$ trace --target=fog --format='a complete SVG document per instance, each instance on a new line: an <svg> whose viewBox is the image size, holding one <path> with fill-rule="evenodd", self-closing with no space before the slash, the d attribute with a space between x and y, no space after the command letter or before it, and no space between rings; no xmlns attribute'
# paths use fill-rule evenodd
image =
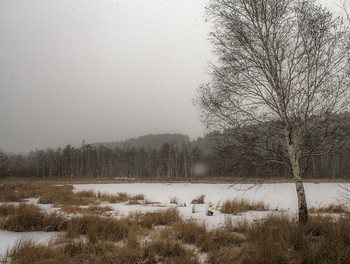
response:
<svg viewBox="0 0 350 264"><path fill-rule="evenodd" d="M90 0L0 0L0 150L8 152L25 152L30 150L63 147L68 144L80 145L83 140L88 143L122 140L147 134L166 133L182 133L194 138L203 135L204 129L199 120L197 111L191 102L199 85L210 80L208 63L215 61L208 35L211 25L204 20L205 11L204 7L209 0ZM329 6L330 1L321 1Z"/></svg>
<svg viewBox="0 0 350 264"><path fill-rule="evenodd" d="M80 145L83 139L89 143L105 141L115 141L151 133L182 133L194 138L202 135L204 130L199 121L197 112L192 103L199 85L209 80L207 64L213 60L212 49L208 40L209 24L204 21L204 7L207 1L199 0L115 0L61 0L57 1L39 0L1 0L0 5L0 150L17 152L63 146L67 144Z"/></svg>

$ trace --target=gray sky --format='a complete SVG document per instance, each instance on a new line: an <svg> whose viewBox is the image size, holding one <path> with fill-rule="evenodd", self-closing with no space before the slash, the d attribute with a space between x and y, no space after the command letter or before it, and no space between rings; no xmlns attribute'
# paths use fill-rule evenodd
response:
<svg viewBox="0 0 350 264"><path fill-rule="evenodd" d="M184 133L193 138L203 135L204 130L198 119L198 114L191 101L195 97L197 86L208 81L207 66L208 62L213 60L212 48L208 40L209 24L205 23L203 16L206 0L29 0L0 0L0 150L14 152L62 146L67 144L80 145L83 139L88 143L120 140L151 133Z"/></svg>
<svg viewBox="0 0 350 264"><path fill-rule="evenodd" d="M207 70L208 62L213 61L212 48L207 36L211 26L204 21L204 7L209 0L0 0L0 151L15 152L59 147L63 147L67 144L80 145L83 139L89 143L120 140L152 133L182 133L194 138L203 135L204 129L198 119L198 114L191 101L195 97L197 86L210 80ZM321 0L328 5L334 1Z"/></svg>

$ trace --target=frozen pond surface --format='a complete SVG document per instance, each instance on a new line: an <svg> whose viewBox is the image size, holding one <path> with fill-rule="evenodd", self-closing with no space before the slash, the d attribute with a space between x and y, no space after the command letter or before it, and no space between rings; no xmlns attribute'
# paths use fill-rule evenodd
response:
<svg viewBox="0 0 350 264"><path fill-rule="evenodd" d="M140 194L144 194L147 200L160 203L158 207L155 205L139 205L127 206L124 204L112 204L111 206L117 211L120 216L127 216L130 211L146 211L159 210L160 206L167 207L175 205L170 204L171 199L176 198L179 205L185 205L179 207L180 214L186 218L193 218L204 223L210 228L214 228L219 227L225 223L225 218L230 217L236 219L244 218L251 219L258 219L272 212L247 212L243 214L235 216L229 216L221 213L217 210L214 210L214 215L210 217L205 215L206 208L210 205L214 208L218 208L223 202L229 199L242 198L258 202L262 201L268 205L271 211L282 211L292 215L297 213L297 197L294 183L287 183L265 184L252 188L252 185L246 184L233 185L225 184L202 184L180 183L128 183L126 184L84 184L74 185L75 191L91 190L113 194L120 192L125 192L133 195ZM309 207L319 207L338 202L340 186L336 183L305 183L307 202ZM191 201L202 194L205 194L205 204L201 205L191 205Z"/></svg>
<svg viewBox="0 0 350 264"><path fill-rule="evenodd" d="M297 210L297 198L294 183L286 183L264 184L254 188L249 188L253 185L243 184L236 185L222 184L203 184L181 183L127 183L123 184L80 184L74 185L75 191L92 190L96 192L100 192L113 194L125 192L131 195L143 194L148 201L157 202L153 204L126 205L126 203L112 204L107 204L115 210L114 214L118 217L126 217L131 211L141 212L145 212L161 210L171 207L178 207L180 214L185 218L191 218L206 224L208 228L215 228L224 225L225 219L230 218L235 221L244 218L250 220L259 219L273 212L277 211L296 216ZM338 199L340 195L341 187L336 183L306 183L305 186L308 207L320 207L338 203ZM243 198L253 201L262 201L268 205L271 211L265 212L248 212L238 215L229 215L221 214L218 207L227 199ZM31 238L39 243L47 243L49 239L54 237L57 233L35 232L18 233L0 230L0 258L5 254L7 249L23 238ZM191 201L202 194L205 195L205 204L192 205ZM214 210L214 216L206 216L205 212L210 204ZM54 209L48 205L40 207L44 210L50 212ZM170 201L175 199L178 204L171 204ZM36 203L36 200L29 200L27 202ZM350 183L346 186L350 187Z"/></svg>
<svg viewBox="0 0 350 264"><path fill-rule="evenodd" d="M205 202L217 205L228 199L243 198L254 201L261 201L269 204L271 209L280 209L295 212L297 209L297 197L294 183L286 183L264 184L254 188L249 188L253 185L245 184L230 185L228 184L202 184L180 183L129 183L127 184L85 184L73 185L76 191L91 190L114 194L120 192L125 192L129 194L144 194L148 200L165 204L169 204L171 198L176 197L182 203L189 205L194 198L202 194L205 194ZM342 188L336 183L305 183L306 195L308 206L313 207L325 206L331 203L336 203L339 196L338 191Z"/></svg>

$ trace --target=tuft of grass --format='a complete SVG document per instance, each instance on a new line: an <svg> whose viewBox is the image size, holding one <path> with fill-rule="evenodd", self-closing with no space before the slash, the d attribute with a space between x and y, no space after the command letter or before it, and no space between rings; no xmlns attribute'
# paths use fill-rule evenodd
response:
<svg viewBox="0 0 350 264"><path fill-rule="evenodd" d="M329 217L318 217L310 218L309 222L304 226L297 225L294 220L284 216L273 215L262 221L251 225L247 232L249 244L246 245L242 255L242 263L343 263L347 263L350 256L350 249L348 245L350 241L350 223L348 218L341 218L336 220Z"/></svg>
<svg viewBox="0 0 350 264"><path fill-rule="evenodd" d="M241 248L222 247L218 249L208 252L207 257L207 261L206 263L216 264L229 263L239 263L240 257L241 259L242 252Z"/></svg>
<svg viewBox="0 0 350 264"><path fill-rule="evenodd" d="M191 250L185 247L181 242L176 240L173 232L171 228L166 228L158 231L152 238L150 242L146 243L144 255L151 259L157 263L199 263L196 254Z"/></svg>
<svg viewBox="0 0 350 264"><path fill-rule="evenodd" d="M145 201L145 197L144 194L130 195L125 192L121 192L114 195L111 194L98 192L97 197L102 201L106 201L110 203L119 203L128 202L128 204L138 204L142 203L139 201Z"/></svg>
<svg viewBox="0 0 350 264"><path fill-rule="evenodd" d="M97 197L97 194L92 190L82 190L84 191L80 191L75 193L77 197L86 198L93 198Z"/></svg>
<svg viewBox="0 0 350 264"><path fill-rule="evenodd" d="M321 214L330 213L328 214L335 213L348 213L349 211L344 205L340 204L333 204L323 207L317 207L319 208L312 207L308 209L310 214Z"/></svg>
<svg viewBox="0 0 350 264"><path fill-rule="evenodd" d="M160 226L171 225L181 221L181 218L177 209L178 208L171 208L164 210L160 210L156 212L148 212L144 214L137 213L132 216L133 219L135 219L136 223L145 228L151 229L156 226Z"/></svg>
<svg viewBox="0 0 350 264"><path fill-rule="evenodd" d="M1 220L0 225L0 229L19 232L32 231L65 231L67 224L67 220L61 216L55 213L49 214L41 211L41 209L35 205L21 204L12 212L5 218Z"/></svg>
<svg viewBox="0 0 350 264"><path fill-rule="evenodd" d="M233 200L228 200L223 203L220 209L221 214L222 213L231 214L237 214L248 211L265 211L269 210L268 206L266 205L262 202L252 202L245 199L235 199Z"/></svg>
<svg viewBox="0 0 350 264"><path fill-rule="evenodd" d="M202 195L200 195L191 201L191 204L204 204L205 196L203 193Z"/></svg>
<svg viewBox="0 0 350 264"><path fill-rule="evenodd" d="M170 204L178 204L178 200L177 197L171 197L170 202Z"/></svg>
<svg viewBox="0 0 350 264"><path fill-rule="evenodd" d="M245 219L233 220L230 216L226 215L225 218L224 223L225 229L229 230L231 232L242 233L240 234L246 233L249 227L249 224L247 219Z"/></svg>
<svg viewBox="0 0 350 264"><path fill-rule="evenodd" d="M23 201L24 198L38 197L38 189L42 189L40 188L44 186L40 183L29 181L24 181L13 180L9 181L4 181L1 188L0 195L0 202L19 202Z"/></svg>
<svg viewBox="0 0 350 264"><path fill-rule="evenodd" d="M8 252L7 257L11 258L11 263L33 263L33 262L41 264L56 264L65 263L69 264L80 263L118 263L122 264L137 263L143 263L143 251L139 248L133 249L126 247L118 247L109 242L101 242L92 244L79 240L74 240L68 241L63 244L56 244L52 242L47 245L40 245L36 244L31 240L21 240Z"/></svg>
<svg viewBox="0 0 350 264"><path fill-rule="evenodd" d="M14 215L16 211L16 206L12 204L1 204L0 207L0 217L6 217L12 215Z"/></svg>
<svg viewBox="0 0 350 264"><path fill-rule="evenodd" d="M127 219L123 219L103 218L98 216L88 215L83 215L85 216L72 218L68 225L67 230L67 237L72 238L76 238L82 235L86 235L90 242L95 243L99 241L107 241L116 242L127 238L127 237L131 228L131 223Z"/></svg>
<svg viewBox="0 0 350 264"><path fill-rule="evenodd" d="M68 213L79 214L84 214L86 213L91 214L102 215L104 212L113 211L113 208L109 206L100 206L94 205L90 206L82 207L71 205L65 205L61 207L61 210Z"/></svg>

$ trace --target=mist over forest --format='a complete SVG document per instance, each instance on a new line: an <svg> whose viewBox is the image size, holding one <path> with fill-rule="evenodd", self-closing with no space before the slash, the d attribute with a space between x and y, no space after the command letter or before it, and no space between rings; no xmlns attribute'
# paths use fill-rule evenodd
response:
<svg viewBox="0 0 350 264"><path fill-rule="evenodd" d="M230 136L225 132L209 133L206 136L191 140L189 136L181 134L151 134L116 142L99 142L91 143L83 141L81 146L66 145L65 148L34 150L26 154L15 154L0 152L0 177L40 177L44 178L61 177L79 178L83 177L98 178L154 179L165 180L175 179L184 180L193 180L203 178L264 178L291 179L291 173L285 166L271 163L253 162L251 157L230 145L230 153L225 152L221 139ZM341 179L350 178L350 167L348 161L350 157L350 140L345 138L341 149L335 153L327 153L310 158L305 165L305 178L312 178ZM260 156L254 156L255 161L263 161L264 154L260 152ZM350 122L350 116L348 112L345 115L347 122ZM277 138L270 138L270 142L277 141Z"/></svg>

